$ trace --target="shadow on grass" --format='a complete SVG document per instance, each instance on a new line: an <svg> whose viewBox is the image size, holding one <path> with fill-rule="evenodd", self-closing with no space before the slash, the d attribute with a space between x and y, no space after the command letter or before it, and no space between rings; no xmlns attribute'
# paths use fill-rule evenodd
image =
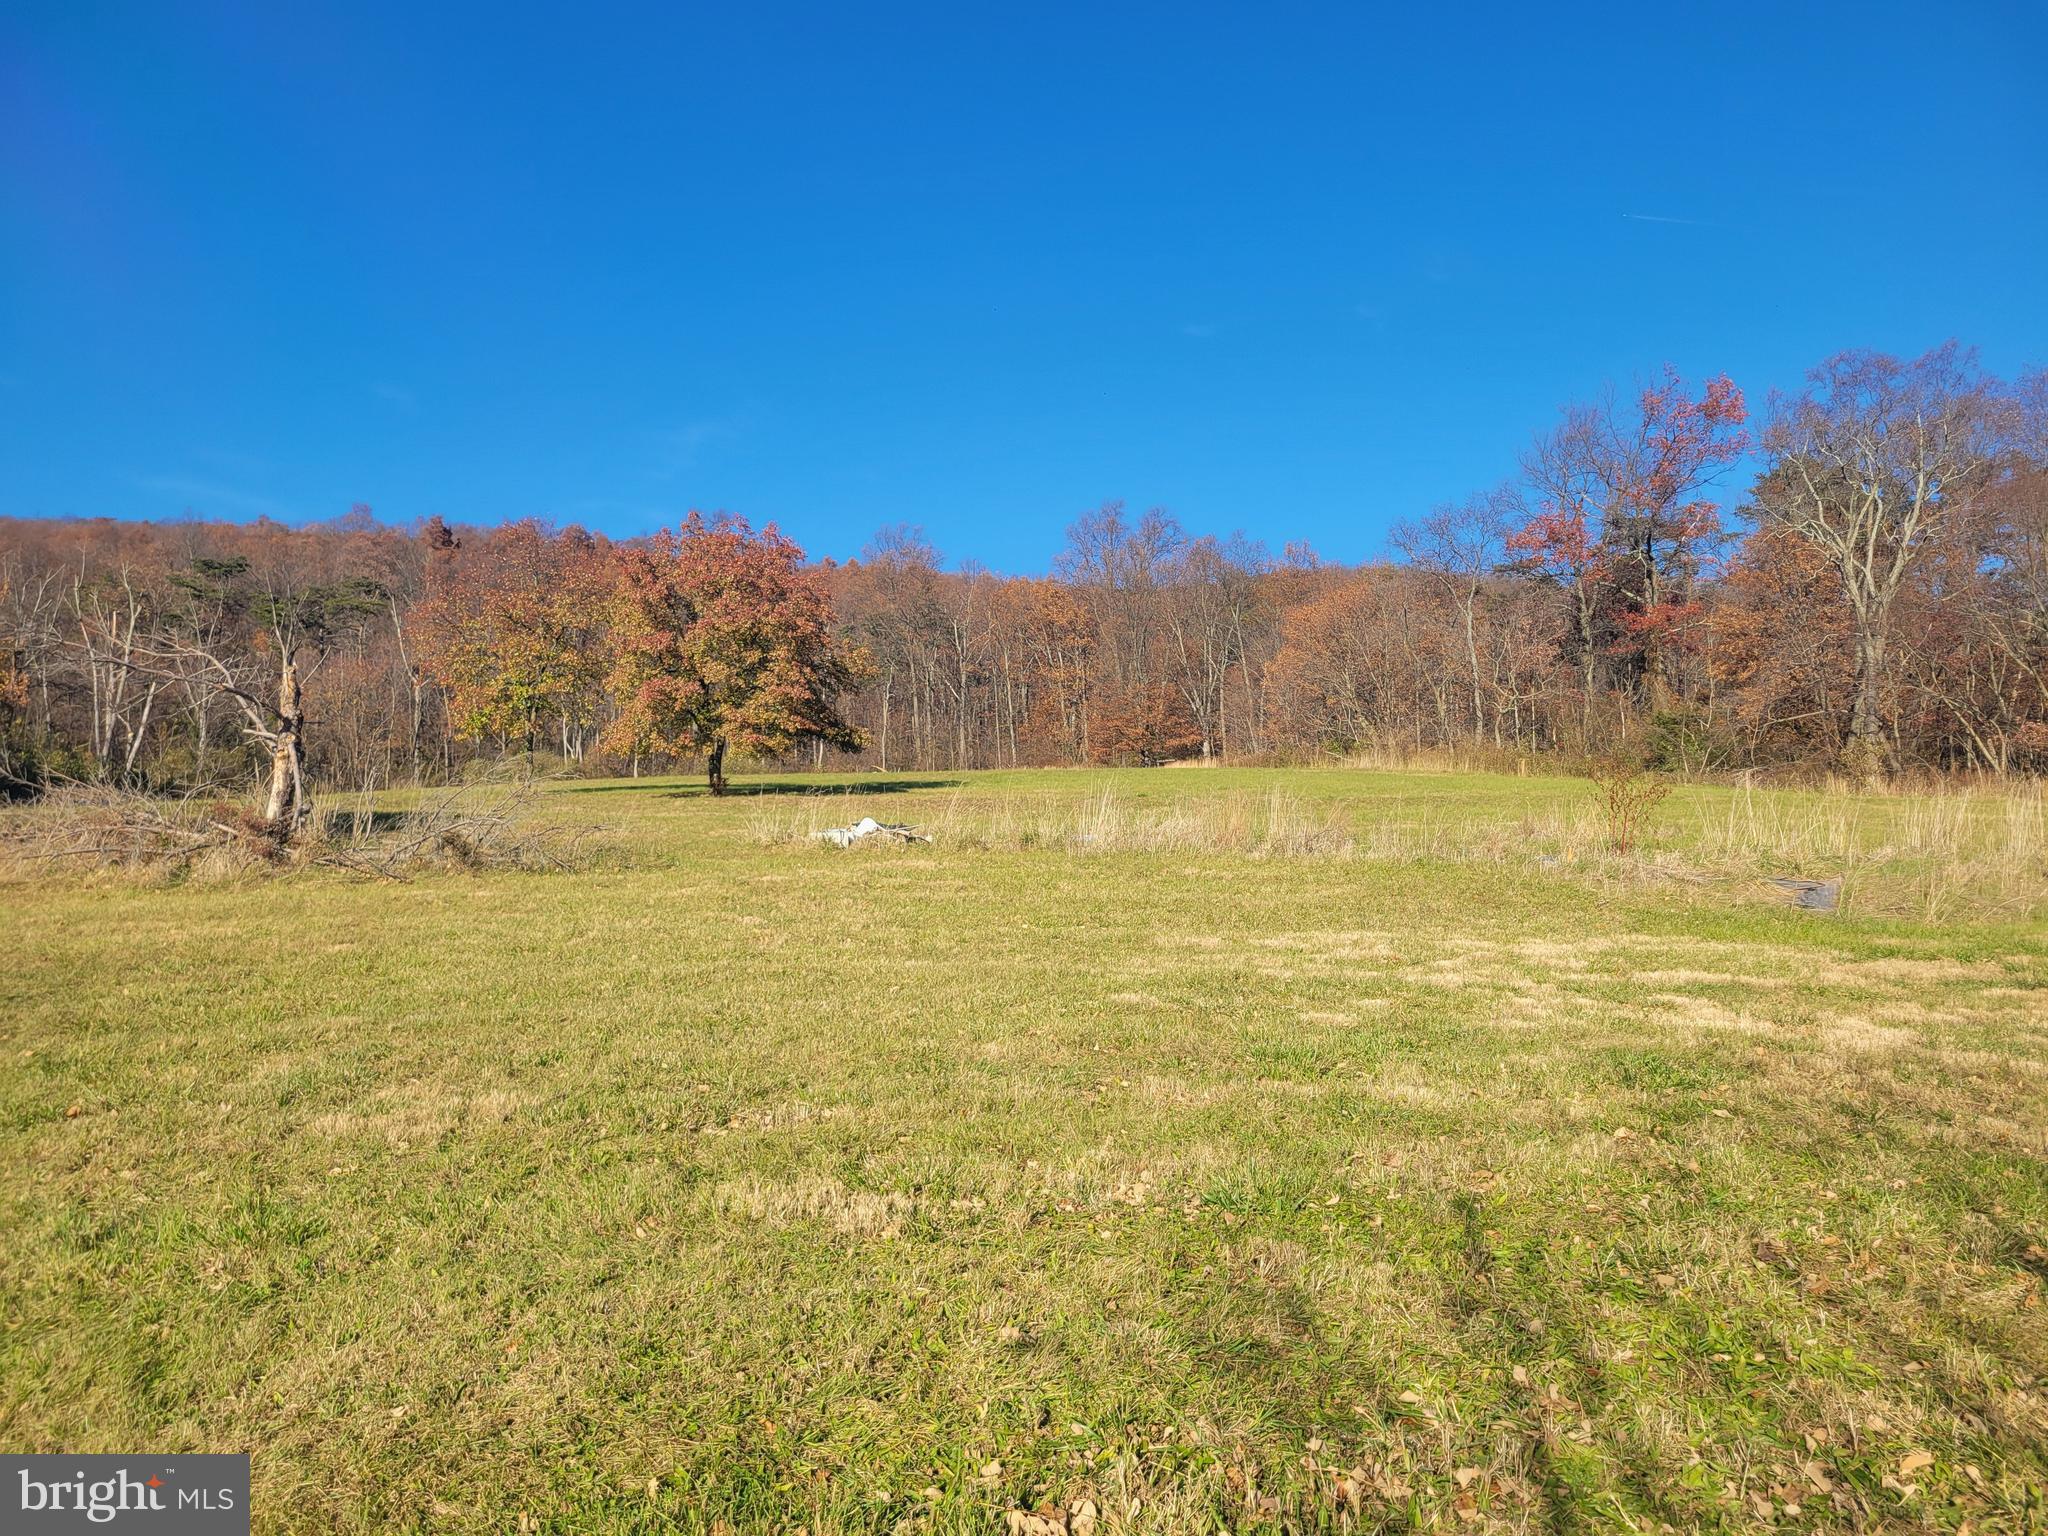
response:
<svg viewBox="0 0 2048 1536"><path fill-rule="evenodd" d="M957 788L965 781L957 779L913 779L881 778L832 784L799 784L775 781L727 784L726 798L773 795L846 796ZM657 794L672 798L711 798L708 785L699 783L677 786L669 782L563 785L558 792L575 794L630 792Z"/></svg>
<svg viewBox="0 0 2048 1536"><path fill-rule="evenodd" d="M334 820L353 829L359 827L367 834L379 834L397 831L405 827L413 813L409 810L378 809L364 813L351 807L334 812Z"/></svg>

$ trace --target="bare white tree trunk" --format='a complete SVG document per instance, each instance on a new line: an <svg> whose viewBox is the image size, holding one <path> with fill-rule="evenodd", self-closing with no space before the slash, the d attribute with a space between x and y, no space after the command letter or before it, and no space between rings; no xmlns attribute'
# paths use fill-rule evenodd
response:
<svg viewBox="0 0 2048 1536"><path fill-rule="evenodd" d="M303 822L310 809L305 792L301 753L302 729L302 698L296 662L287 659L282 665L277 708L280 724L272 734L272 764L265 818L274 825L283 824L295 829Z"/></svg>

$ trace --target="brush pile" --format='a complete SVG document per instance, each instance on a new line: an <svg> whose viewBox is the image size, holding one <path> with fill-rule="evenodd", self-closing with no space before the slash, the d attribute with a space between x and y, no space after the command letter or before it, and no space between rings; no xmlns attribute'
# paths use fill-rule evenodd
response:
<svg viewBox="0 0 2048 1536"><path fill-rule="evenodd" d="M425 792L400 809L377 809L366 798L351 808L322 808L296 829L211 794L174 797L109 786L68 783L0 818L0 861L24 872L35 869L126 871L172 881L221 878L327 867L367 878L401 881L426 870L566 870L582 866L594 827L565 827L539 815L533 786L483 782Z"/></svg>

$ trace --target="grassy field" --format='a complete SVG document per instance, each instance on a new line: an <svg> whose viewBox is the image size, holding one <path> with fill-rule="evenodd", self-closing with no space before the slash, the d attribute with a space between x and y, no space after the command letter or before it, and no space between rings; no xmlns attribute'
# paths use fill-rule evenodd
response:
<svg viewBox="0 0 2048 1536"><path fill-rule="evenodd" d="M327 874L155 887L126 876L7 878L0 990L0 1445L10 1450L252 1450L258 1531L984 1531L1889 1529L2039 1531L2048 1519L2048 979L2039 796L1899 798L1685 789L1659 808L1640 855L1608 854L1582 782L1340 770L914 775L813 798L827 780L775 780L719 802L678 781L554 785L548 814L605 826L606 856L576 874L436 874L399 886ZM933 846L829 851L805 834L864 813L928 825ZM1789 909L1758 878L1848 875L1840 914Z"/></svg>

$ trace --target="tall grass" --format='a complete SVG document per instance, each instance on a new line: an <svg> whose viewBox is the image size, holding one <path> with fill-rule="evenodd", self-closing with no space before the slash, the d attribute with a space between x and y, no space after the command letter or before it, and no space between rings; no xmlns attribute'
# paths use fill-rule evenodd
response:
<svg viewBox="0 0 2048 1536"><path fill-rule="evenodd" d="M1264 794L1190 795L1159 806L1133 803L1107 788L1083 797L950 795L916 825L939 845L987 850L1049 849L1074 853L1227 853L1258 857L1350 857L1355 847L1347 810L1340 802L1312 807L1300 798L1277 789ZM763 844L814 841L826 828L850 820L851 797L805 797L793 804L754 807L747 818L750 837Z"/></svg>
<svg viewBox="0 0 2048 1536"><path fill-rule="evenodd" d="M1498 772L1526 778L1540 759L1526 750L1483 743L1449 743L1423 746L1397 741L1362 743L1342 755L1319 760L1319 765L1358 770L1408 773L1417 772L1446 773Z"/></svg>
<svg viewBox="0 0 2048 1536"><path fill-rule="evenodd" d="M939 848L993 851L1050 850L1076 855L1123 853L1496 864L1571 873L1609 884L1657 884L1749 889L1776 897L1768 882L1785 876L1840 882L1842 909L1939 919L1965 913L2023 919L2048 911L2048 803L2039 784L1869 791L1838 785L1816 791L1691 787L1645 813L1638 846L1617 851L1611 811L1590 786L1514 813L1451 801L1441 806L1359 798L1306 800L1283 789L1206 793L1194 787L1161 801L1136 801L1108 788L1085 795L959 792L921 804L914 822ZM762 799L747 812L747 835L760 844L812 843L826 827L854 820L868 808L857 792L843 796Z"/></svg>
<svg viewBox="0 0 2048 1536"><path fill-rule="evenodd" d="M1932 921L1958 910L1996 910L2027 917L2043 910L2048 883L2048 801L2039 782L2025 781L1992 786L1958 785L1866 791L1832 783L1816 794L1794 795L1738 788L1716 815L1709 804L1696 804L1691 843L1709 861L1786 867L1765 872L1820 872L1843 880L1845 901L1859 895L1882 908L1912 910Z"/></svg>

